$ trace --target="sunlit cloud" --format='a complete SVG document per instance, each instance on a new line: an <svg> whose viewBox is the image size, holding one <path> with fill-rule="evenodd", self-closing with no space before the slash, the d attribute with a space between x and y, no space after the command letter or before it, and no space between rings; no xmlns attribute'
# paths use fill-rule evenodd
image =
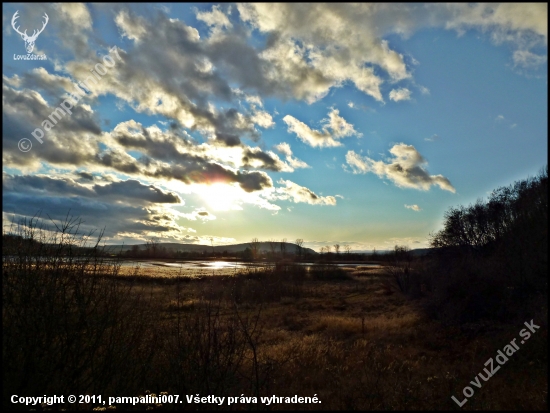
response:
<svg viewBox="0 0 550 413"><path fill-rule="evenodd" d="M296 203L306 203L316 205L336 205L336 198L333 196L319 196L309 189L288 180L280 179L278 183L286 186L276 189L277 199L290 200Z"/></svg>
<svg viewBox="0 0 550 413"><path fill-rule="evenodd" d="M338 139L350 136L363 136L355 130L353 125L348 123L345 119L340 116L338 109L332 109L327 118L322 120L322 131L312 129L304 123L290 115L286 115L282 120L288 125L288 131L296 134L299 139L313 147L332 147L341 146L342 144Z"/></svg>
<svg viewBox="0 0 550 413"><path fill-rule="evenodd" d="M410 205L404 204L405 208L410 209L414 211L418 212L422 210L419 206L415 204Z"/></svg>
<svg viewBox="0 0 550 413"><path fill-rule="evenodd" d="M296 169L301 168L310 168L310 166L305 162L297 158L293 157L293 153L289 144L285 142L275 145L275 149L281 154L285 155L286 160L291 167Z"/></svg>
<svg viewBox="0 0 550 413"><path fill-rule="evenodd" d="M351 167L353 174L363 174L371 172L382 178L387 178L392 181L396 186L406 188L411 188L423 190L429 190L432 185L436 185L443 189L454 193L455 189L447 178L441 175L430 175L425 168L427 162L417 150L412 145L408 145L401 143L393 146L389 151L394 157L389 159L387 163L383 161L376 161L366 156L364 157L352 151L348 151L346 155L346 162Z"/></svg>
<svg viewBox="0 0 550 413"><path fill-rule="evenodd" d="M193 221L199 220L204 221L216 220L216 216L202 208L199 208L190 213L180 213L179 216L180 217Z"/></svg>
<svg viewBox="0 0 550 413"><path fill-rule="evenodd" d="M411 91L406 88L402 88L398 89L394 89L389 93L389 97L391 101L392 100L396 102L406 100L410 100L411 98Z"/></svg>
<svg viewBox="0 0 550 413"><path fill-rule="evenodd" d="M82 184L69 177L52 177L45 175L12 175L3 173L3 204L6 211L15 211L18 218L33 216L41 211L42 215L50 218L56 223L63 222L69 212L83 221L80 228L83 233L100 229L95 226L100 216L106 240L124 236L128 232L139 233L143 236L161 236L168 239L180 239L190 233L197 232L192 228L176 224L179 214L172 206L184 204L183 200L173 192L165 191L153 185L146 185L134 180L119 181L104 183L94 183L88 179L89 184Z"/></svg>

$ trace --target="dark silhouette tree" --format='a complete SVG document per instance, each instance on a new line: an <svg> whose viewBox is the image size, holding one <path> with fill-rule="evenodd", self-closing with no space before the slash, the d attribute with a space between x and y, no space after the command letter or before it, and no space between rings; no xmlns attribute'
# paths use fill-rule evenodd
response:
<svg viewBox="0 0 550 413"><path fill-rule="evenodd" d="M259 242L258 238L253 238L250 243L250 247L252 255L252 256L254 260L258 258L259 254L260 240Z"/></svg>

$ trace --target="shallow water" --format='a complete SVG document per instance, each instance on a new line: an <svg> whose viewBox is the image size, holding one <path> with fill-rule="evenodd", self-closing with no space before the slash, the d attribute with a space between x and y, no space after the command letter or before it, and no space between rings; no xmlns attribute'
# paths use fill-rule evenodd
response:
<svg viewBox="0 0 550 413"><path fill-rule="evenodd" d="M243 269L256 269L274 266L274 263L268 263L264 262L256 263L237 261L236 262L219 260L220 261L187 261L137 260L133 261L127 260L118 261L121 265L121 273L125 275L130 274L137 267L139 268L138 273L142 275L155 276L188 276L192 277L210 275L231 275ZM376 268L379 264L359 264L339 263L331 265L349 268L355 270L371 268ZM319 264L310 263L294 263L292 264L305 266L308 271L310 267Z"/></svg>

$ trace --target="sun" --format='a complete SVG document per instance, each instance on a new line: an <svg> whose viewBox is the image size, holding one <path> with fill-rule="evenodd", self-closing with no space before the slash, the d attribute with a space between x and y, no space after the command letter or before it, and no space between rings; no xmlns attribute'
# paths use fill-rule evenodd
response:
<svg viewBox="0 0 550 413"><path fill-rule="evenodd" d="M239 205L242 201L242 189L231 184L227 184L215 183L217 184L205 185L196 185L192 191L199 195L208 205L212 210L217 211L240 210L243 208Z"/></svg>

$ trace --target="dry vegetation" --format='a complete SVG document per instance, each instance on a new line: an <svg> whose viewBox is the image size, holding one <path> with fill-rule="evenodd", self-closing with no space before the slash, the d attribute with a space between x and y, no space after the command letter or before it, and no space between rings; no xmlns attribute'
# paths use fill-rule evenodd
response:
<svg viewBox="0 0 550 413"><path fill-rule="evenodd" d="M485 361L517 335L525 320L480 324L477 328L449 326L427 318L420 301L403 294L389 269L340 269L324 264L307 272L301 267L285 263L272 269L242 272L236 276L195 278L149 277L137 268L135 274L119 277L117 266L102 267L98 258L68 261L50 251L33 251L37 244L17 245L19 254L4 257L3 296L4 406L14 408L9 395L100 394L104 397L141 395L146 389L157 393L229 396L317 396L323 404L232 405L166 404L155 409L360 409L454 409L453 394L461 400L462 390L484 366ZM546 348L548 335L544 311L532 316L542 329L466 403L463 409L545 409L547 383ZM66 406L70 408L91 409L97 405Z"/></svg>

